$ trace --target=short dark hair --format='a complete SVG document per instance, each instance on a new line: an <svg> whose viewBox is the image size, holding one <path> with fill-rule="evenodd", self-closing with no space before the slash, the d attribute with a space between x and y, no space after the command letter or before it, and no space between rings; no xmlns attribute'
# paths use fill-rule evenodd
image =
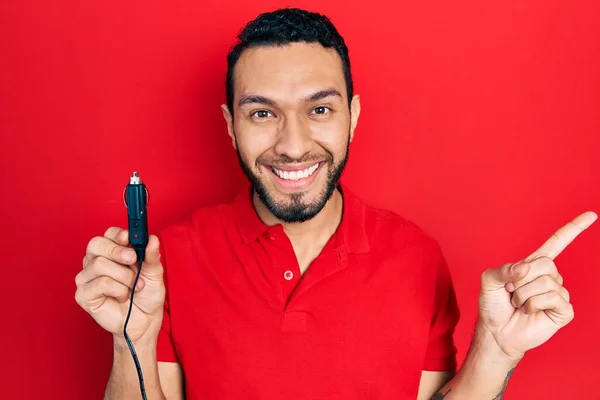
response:
<svg viewBox="0 0 600 400"><path fill-rule="evenodd" d="M228 68L226 79L226 89L227 105L231 114L233 115L234 78L234 68L244 50L249 48L261 46L281 46L297 42L314 43L319 43L326 48L333 48L341 56L349 106L353 95L353 86L348 49L343 38L328 17L317 13L295 8L285 8L260 14L257 18L247 24L237 37L239 41L236 45L232 47L227 57Z"/></svg>

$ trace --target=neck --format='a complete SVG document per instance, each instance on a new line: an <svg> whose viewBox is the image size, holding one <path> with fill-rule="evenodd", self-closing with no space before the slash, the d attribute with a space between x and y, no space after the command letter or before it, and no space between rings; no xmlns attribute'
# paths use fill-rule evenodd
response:
<svg viewBox="0 0 600 400"><path fill-rule="evenodd" d="M295 249L302 251L303 248L324 245L334 233L338 227L342 217L343 201L342 196L337 187L323 209L316 216L309 220L301 223L287 223L280 220L273 215L258 197L254 191L253 196L253 203L259 217L265 224L271 226L277 224L282 224L283 228L293 245Z"/></svg>

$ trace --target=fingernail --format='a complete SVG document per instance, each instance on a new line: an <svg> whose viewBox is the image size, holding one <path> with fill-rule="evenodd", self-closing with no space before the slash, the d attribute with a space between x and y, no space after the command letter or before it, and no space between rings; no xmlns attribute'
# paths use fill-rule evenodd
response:
<svg viewBox="0 0 600 400"><path fill-rule="evenodd" d="M505 289L510 292L513 292L515 289L515 284L512 282L510 282L505 285Z"/></svg>
<svg viewBox="0 0 600 400"><path fill-rule="evenodd" d="M516 263L511 266L510 271L513 275L514 274L517 272L517 266L521 264L520 263Z"/></svg>
<svg viewBox="0 0 600 400"><path fill-rule="evenodd" d="M135 290L137 292L143 289L145 285L145 284L144 280L140 279L138 279L138 281L136 285Z"/></svg>
<svg viewBox="0 0 600 400"><path fill-rule="evenodd" d="M517 263L511 267L511 273L516 276L520 276L523 272L523 271L526 267L527 266L523 263Z"/></svg>
<svg viewBox="0 0 600 400"><path fill-rule="evenodd" d="M123 255L124 260L127 262L131 262L133 259L135 255L135 252L132 250L126 250Z"/></svg>

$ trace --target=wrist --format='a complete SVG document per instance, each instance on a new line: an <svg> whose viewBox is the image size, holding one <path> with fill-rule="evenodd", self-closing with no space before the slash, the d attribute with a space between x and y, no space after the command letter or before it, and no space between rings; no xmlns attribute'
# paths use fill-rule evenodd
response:
<svg viewBox="0 0 600 400"><path fill-rule="evenodd" d="M449 398L469 399L474 400L496 398L505 388L511 375L522 357L505 353L497 343L492 333L483 325L478 323L476 327L468 353L460 369L447 387L452 388L452 394Z"/></svg>
<svg viewBox="0 0 600 400"><path fill-rule="evenodd" d="M505 365L507 367L512 369L512 368L516 367L525 354L514 351L510 351L505 349L498 343L493 334L483 323L478 322L474 333L472 350L476 351L480 357L490 361L495 364Z"/></svg>
<svg viewBox="0 0 600 400"><path fill-rule="evenodd" d="M137 353L140 353L152 349L156 348L157 342L157 338L146 337L144 336L132 342L133 345ZM120 335L113 335L113 348L115 352L123 352L130 353L129 347L124 336Z"/></svg>
<svg viewBox="0 0 600 400"><path fill-rule="evenodd" d="M131 341L137 352L156 348L158 339L158 335L160 327L156 328L151 325L142 336L136 339ZM113 346L115 351L119 352L123 351L128 353L130 352L129 347L123 334L113 334Z"/></svg>

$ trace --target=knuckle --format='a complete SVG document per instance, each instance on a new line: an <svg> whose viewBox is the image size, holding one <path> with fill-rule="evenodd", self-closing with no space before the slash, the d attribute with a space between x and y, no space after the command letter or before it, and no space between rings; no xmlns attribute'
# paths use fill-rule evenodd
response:
<svg viewBox="0 0 600 400"><path fill-rule="evenodd" d="M99 275L103 268L103 266L105 258L103 257L95 257L88 265L88 269L93 273L96 275Z"/></svg>
<svg viewBox="0 0 600 400"><path fill-rule="evenodd" d="M483 284L484 281L488 280L489 276L493 273L493 269L491 268L486 268L481 274L480 278Z"/></svg>
<svg viewBox="0 0 600 400"><path fill-rule="evenodd" d="M549 275L545 275L541 277L541 279L544 289L548 289L546 290L552 289L557 287L557 283L556 280Z"/></svg>
<svg viewBox="0 0 600 400"><path fill-rule="evenodd" d="M490 268L486 268L481 274L481 276L482 278L488 275L489 275L491 269Z"/></svg>
<svg viewBox="0 0 600 400"><path fill-rule="evenodd" d="M87 246L86 249L86 253L89 254L94 254L95 250L98 246L99 241L103 240L102 239L101 237L97 236L95 236L89 241Z"/></svg>
<svg viewBox="0 0 600 400"><path fill-rule="evenodd" d="M75 275L75 279L74 280L77 287L79 287L81 285L82 279L82 273L83 273L82 271Z"/></svg>
<svg viewBox="0 0 600 400"><path fill-rule="evenodd" d="M574 319L575 315L574 308L572 304L569 304L569 312L570 316L569 320L572 321Z"/></svg>
<svg viewBox="0 0 600 400"><path fill-rule="evenodd" d="M84 294L85 290L84 287L80 286L75 292L75 300L76 302L81 308L86 309L85 301L84 297L85 293Z"/></svg>
<svg viewBox="0 0 600 400"><path fill-rule="evenodd" d="M112 237L113 232L116 232L119 228L112 226L108 228L107 228L103 236L106 237Z"/></svg>
<svg viewBox="0 0 600 400"><path fill-rule="evenodd" d="M546 269L550 270L555 267L554 261L549 257L547 256L543 256L539 258L539 260L540 264Z"/></svg>

